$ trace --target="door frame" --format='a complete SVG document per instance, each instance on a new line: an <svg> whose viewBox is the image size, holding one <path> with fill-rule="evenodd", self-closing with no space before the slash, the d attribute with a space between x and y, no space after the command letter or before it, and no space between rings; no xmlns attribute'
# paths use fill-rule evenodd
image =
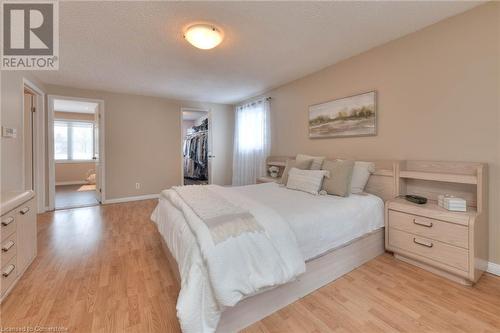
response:
<svg viewBox="0 0 500 333"><path fill-rule="evenodd" d="M35 114L32 125L32 135L33 143L32 148L33 154L32 158L33 166L33 189L36 195L37 209L37 213L42 213L46 211L45 162L45 116L45 92L36 84L28 79L24 78L22 80L22 104L23 142L22 149L23 153L22 164L23 173L22 184L23 189L25 188L26 182L24 170L26 166L26 162L24 158L26 145L24 143L25 132L24 123L24 108L25 110L24 91L26 90L30 91L36 97Z"/></svg>
<svg viewBox="0 0 500 333"><path fill-rule="evenodd" d="M47 135L48 141L48 183L49 191L48 210L55 210L55 171L54 148L54 100L58 99L97 103L98 105L98 110L97 110L99 122L98 126L99 130L98 138L99 142L99 162L100 166L96 172L98 177L100 177L101 187L101 204L105 202L106 195L105 166L105 109L104 100L87 98L76 97L57 95L48 95L47 103L48 105L48 118L47 122L48 126L48 131Z"/></svg>
<svg viewBox="0 0 500 333"><path fill-rule="evenodd" d="M207 161L208 165L208 184L212 184L212 168L213 170L212 164L213 152L212 119L212 112L210 108L183 107L181 107L180 118L180 129L181 129L180 133L181 139L180 151L181 163L181 173L180 184L184 186L184 161L183 148L184 138L182 129L183 123L182 125L183 119L183 112L203 112L207 114L208 122L208 141L209 149L207 153L208 155Z"/></svg>

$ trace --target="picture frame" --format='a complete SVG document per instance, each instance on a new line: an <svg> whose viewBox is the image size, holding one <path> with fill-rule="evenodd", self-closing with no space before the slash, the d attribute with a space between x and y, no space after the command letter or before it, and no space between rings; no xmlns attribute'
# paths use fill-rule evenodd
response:
<svg viewBox="0 0 500 333"><path fill-rule="evenodd" d="M323 103L313 105L309 107L308 128L309 134L309 138L313 139L318 138L331 138L352 137L373 136L377 135L377 91L370 91L337 99Z"/></svg>

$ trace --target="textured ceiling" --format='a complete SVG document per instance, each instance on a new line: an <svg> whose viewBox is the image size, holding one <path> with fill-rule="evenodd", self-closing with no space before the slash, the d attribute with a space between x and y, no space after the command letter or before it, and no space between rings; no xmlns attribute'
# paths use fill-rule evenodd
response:
<svg viewBox="0 0 500 333"><path fill-rule="evenodd" d="M211 102L232 103L301 77L376 46L410 33L443 19L477 6L478 2L432 2L60 2L60 71L35 73L39 78L48 83L84 88ZM194 48L182 38L182 28L196 21L207 21L215 23L225 31L225 39L219 47L208 51Z"/></svg>

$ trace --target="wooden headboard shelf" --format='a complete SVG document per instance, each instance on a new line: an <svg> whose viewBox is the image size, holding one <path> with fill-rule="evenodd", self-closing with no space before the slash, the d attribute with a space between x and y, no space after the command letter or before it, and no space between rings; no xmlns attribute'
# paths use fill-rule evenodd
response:
<svg viewBox="0 0 500 333"><path fill-rule="evenodd" d="M400 195L411 194L421 195L428 198L429 200L436 201L439 194L449 194L466 199L469 207L476 207L479 212L485 210L487 203L483 198L487 198L487 165L483 163L471 162L454 162L432 161L407 160L405 161L400 161L396 167L397 191Z"/></svg>
<svg viewBox="0 0 500 333"><path fill-rule="evenodd" d="M359 159L359 158L355 160L375 162L375 172L371 175L365 190L369 193L379 196L385 201L393 198L398 195L398 191L396 179L396 171L400 164L400 161L394 160L381 160ZM278 166L280 169L279 175L281 176L288 159L295 159L295 157L289 156L269 156L266 160L267 167L274 166ZM339 155L334 157L328 157L326 158L332 160L337 159L348 159Z"/></svg>

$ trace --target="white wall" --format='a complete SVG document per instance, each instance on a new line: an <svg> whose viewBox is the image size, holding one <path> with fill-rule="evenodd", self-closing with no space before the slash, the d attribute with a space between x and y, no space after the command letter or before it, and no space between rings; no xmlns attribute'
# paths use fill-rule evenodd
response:
<svg viewBox="0 0 500 333"><path fill-rule="evenodd" d="M1 178L0 187L1 191L22 190L24 174L23 167L23 149L24 145L23 136L23 77L38 85L39 88L44 89L44 85L35 78L30 72L10 71L0 71L1 81L1 105L0 120L1 126L3 126L17 129L17 139L1 137Z"/></svg>
<svg viewBox="0 0 500 333"><path fill-rule="evenodd" d="M104 100L105 116L106 199L111 199L160 193L163 189L182 184L181 172L182 160L182 137L181 108L203 108L212 110L214 131L214 153L217 157L214 161L213 183L223 185L230 185L232 174L232 144L234 115L231 106L218 104L175 100L163 98L124 94L51 85L46 85L48 94L73 97L78 97ZM136 182L142 183L139 191L134 187Z"/></svg>

